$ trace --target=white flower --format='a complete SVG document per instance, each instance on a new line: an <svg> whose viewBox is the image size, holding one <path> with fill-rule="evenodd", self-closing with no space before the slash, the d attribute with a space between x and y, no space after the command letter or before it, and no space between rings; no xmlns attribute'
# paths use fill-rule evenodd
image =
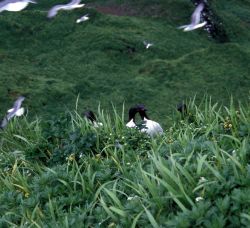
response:
<svg viewBox="0 0 250 228"><path fill-rule="evenodd" d="M197 197L195 198L196 202L198 202L204 199L203 197Z"/></svg>
<svg viewBox="0 0 250 228"><path fill-rule="evenodd" d="M129 165L132 163L128 162L125 164Z"/></svg>

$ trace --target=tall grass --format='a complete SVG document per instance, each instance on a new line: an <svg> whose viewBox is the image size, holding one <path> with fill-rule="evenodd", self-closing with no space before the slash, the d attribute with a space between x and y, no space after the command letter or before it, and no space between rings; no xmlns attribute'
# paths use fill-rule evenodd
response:
<svg viewBox="0 0 250 228"><path fill-rule="evenodd" d="M29 122L26 118L16 119L1 133L0 172L0 221L1 227L7 226L42 227L60 226L67 227L97 226L104 227L165 227L188 227L192 226L215 227L236 227L249 225L249 190L250 116L249 107L244 107L240 104L236 106L232 101L230 107L225 107L214 104L207 98L198 107L192 99L188 104L188 115L182 116L176 113L171 127L166 129L162 136L151 138L135 129L126 129L124 122L124 114L118 114L114 107L114 113L110 115L99 109L98 120L103 123L103 127L95 128L76 111L60 116L48 121L40 120Z"/></svg>

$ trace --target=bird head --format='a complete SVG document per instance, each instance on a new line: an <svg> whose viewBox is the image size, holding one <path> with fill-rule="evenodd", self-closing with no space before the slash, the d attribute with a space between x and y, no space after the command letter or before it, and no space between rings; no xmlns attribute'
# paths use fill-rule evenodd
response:
<svg viewBox="0 0 250 228"><path fill-rule="evenodd" d="M146 109L144 104L137 104L136 107L138 112L144 112L148 110Z"/></svg>
<svg viewBox="0 0 250 228"><path fill-rule="evenodd" d="M137 106L136 104L137 112L139 112L140 115L142 120L144 119L144 117L148 119L149 119L146 113L147 110L144 104L138 104Z"/></svg>

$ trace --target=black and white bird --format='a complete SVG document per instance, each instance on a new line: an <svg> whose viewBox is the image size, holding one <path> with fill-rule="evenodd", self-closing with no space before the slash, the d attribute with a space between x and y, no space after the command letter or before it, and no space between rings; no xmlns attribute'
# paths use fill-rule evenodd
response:
<svg viewBox="0 0 250 228"><path fill-rule="evenodd" d="M203 2L199 3L197 7L195 9L191 17L191 23L187 25L184 25L177 28L182 29L184 29L184 31L191 31L195 29L200 28L206 25L208 23L205 21L200 23L201 19L201 14L205 6Z"/></svg>
<svg viewBox="0 0 250 228"><path fill-rule="evenodd" d="M135 107L131 107L129 110L129 119L126 125L126 126L130 128L134 128L136 127L135 118L136 113L137 115L138 109L135 105Z"/></svg>
<svg viewBox="0 0 250 228"><path fill-rule="evenodd" d="M10 11L15 12L20 11L27 7L29 3L36 3L36 1L32 0L5 0L0 2L0 12L4 11L7 10L5 11Z"/></svg>
<svg viewBox="0 0 250 228"><path fill-rule="evenodd" d="M146 113L147 110L143 104L139 104L138 106L137 104L137 109L141 117L141 118L144 122L145 127L142 130L141 128L141 132L144 132L151 136L151 137L156 135L163 134L163 130L159 123L158 123L154 121L149 119L148 115Z"/></svg>
<svg viewBox="0 0 250 228"><path fill-rule="evenodd" d="M85 15L76 20L76 23L79 23L89 20L89 14L85 14Z"/></svg>
<svg viewBox="0 0 250 228"><path fill-rule="evenodd" d="M8 123L12 118L16 116L20 116L24 114L24 109L25 108L21 107L23 100L24 102L25 97L21 96L15 101L15 102L12 108L7 111L8 113L4 118L2 121L0 128L2 128L2 129L6 127Z"/></svg>
<svg viewBox="0 0 250 228"><path fill-rule="evenodd" d="M76 8L80 8L84 6L86 4L80 4L81 0L73 0L67 4L62 4L53 6L48 12L48 13L47 17L50 18L55 17L59 10L72 10Z"/></svg>
<svg viewBox="0 0 250 228"><path fill-rule="evenodd" d="M95 128L97 128L101 126L102 126L104 125L100 122L97 122L96 116L95 115L93 111L89 110L87 112L86 110L83 114L84 117L90 121Z"/></svg>

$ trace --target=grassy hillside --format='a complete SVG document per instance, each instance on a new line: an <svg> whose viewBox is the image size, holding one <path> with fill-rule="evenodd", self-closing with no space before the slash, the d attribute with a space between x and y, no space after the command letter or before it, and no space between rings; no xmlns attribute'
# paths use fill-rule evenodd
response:
<svg viewBox="0 0 250 228"><path fill-rule="evenodd" d="M27 96L23 106L29 110L27 116L12 119L4 130L0 130L0 227L155 227L249 227L250 221L250 171L249 167L250 151L250 64L250 3L246 0L212 0L212 8L222 22L230 42L220 43L210 39L204 29L186 33L176 28L188 22L193 8L190 0L104 0L86 1L88 7L68 12L61 12L52 20L46 19L46 11L59 0L42 0L36 5L32 5L23 11L16 13L4 12L0 14L0 116L4 115L18 95ZM149 110L149 116L161 123L165 130L163 135L151 138L137 130L125 127L129 105L144 103ZM80 115L87 107L98 113L98 120L103 123L103 127L95 128ZM176 110L176 104L183 100L188 100L188 114L182 117ZM82 24L76 24L75 19L89 12L90 20ZM144 39L155 44L147 50L143 44ZM204 94L212 95L213 101L205 98Z"/></svg>
<svg viewBox="0 0 250 228"><path fill-rule="evenodd" d="M129 129L124 126L124 116L117 114L115 109L112 117L99 113L99 120L103 123L103 127L95 128L80 117L78 112L72 112L49 121L36 120L31 123L24 118L13 120L5 131L0 131L0 227L156 227L249 227L250 220L249 209L250 172L249 168L250 148L250 106L239 106L221 107L206 100L199 109L193 102L189 103L189 116L183 119L179 115L171 121L172 125L163 135L152 139L135 129Z"/></svg>
<svg viewBox="0 0 250 228"><path fill-rule="evenodd" d="M230 39L229 43L217 43L209 38L204 30L198 30L187 34L175 28L189 21L193 6L189 1L135 1L86 1L88 8L65 12L61 12L52 20L46 19L46 11L58 1L48 1L44 0L18 13L4 12L0 14L0 87L1 95L0 99L1 117L19 94L27 96L24 106L28 108L30 117L37 115L54 115L74 107L77 95L80 94L79 109L89 108L96 110L99 103L107 110L112 110L112 102L120 111L124 102L127 111L129 106L138 103L145 103L149 108L151 118L158 118L165 126L167 116L172 112L176 104L196 94L198 101L206 93L213 96L219 102L228 103L231 93L237 101L238 99L245 103L249 96L250 80L249 72L250 46L248 41L250 37L250 6L248 1L213 1L213 7L222 20ZM95 10L96 6L110 8L115 13L120 6L123 16L119 16L103 14ZM91 19L84 24L76 24L75 20L85 13L89 13ZM142 40L148 40L155 44L151 49L145 50Z"/></svg>

